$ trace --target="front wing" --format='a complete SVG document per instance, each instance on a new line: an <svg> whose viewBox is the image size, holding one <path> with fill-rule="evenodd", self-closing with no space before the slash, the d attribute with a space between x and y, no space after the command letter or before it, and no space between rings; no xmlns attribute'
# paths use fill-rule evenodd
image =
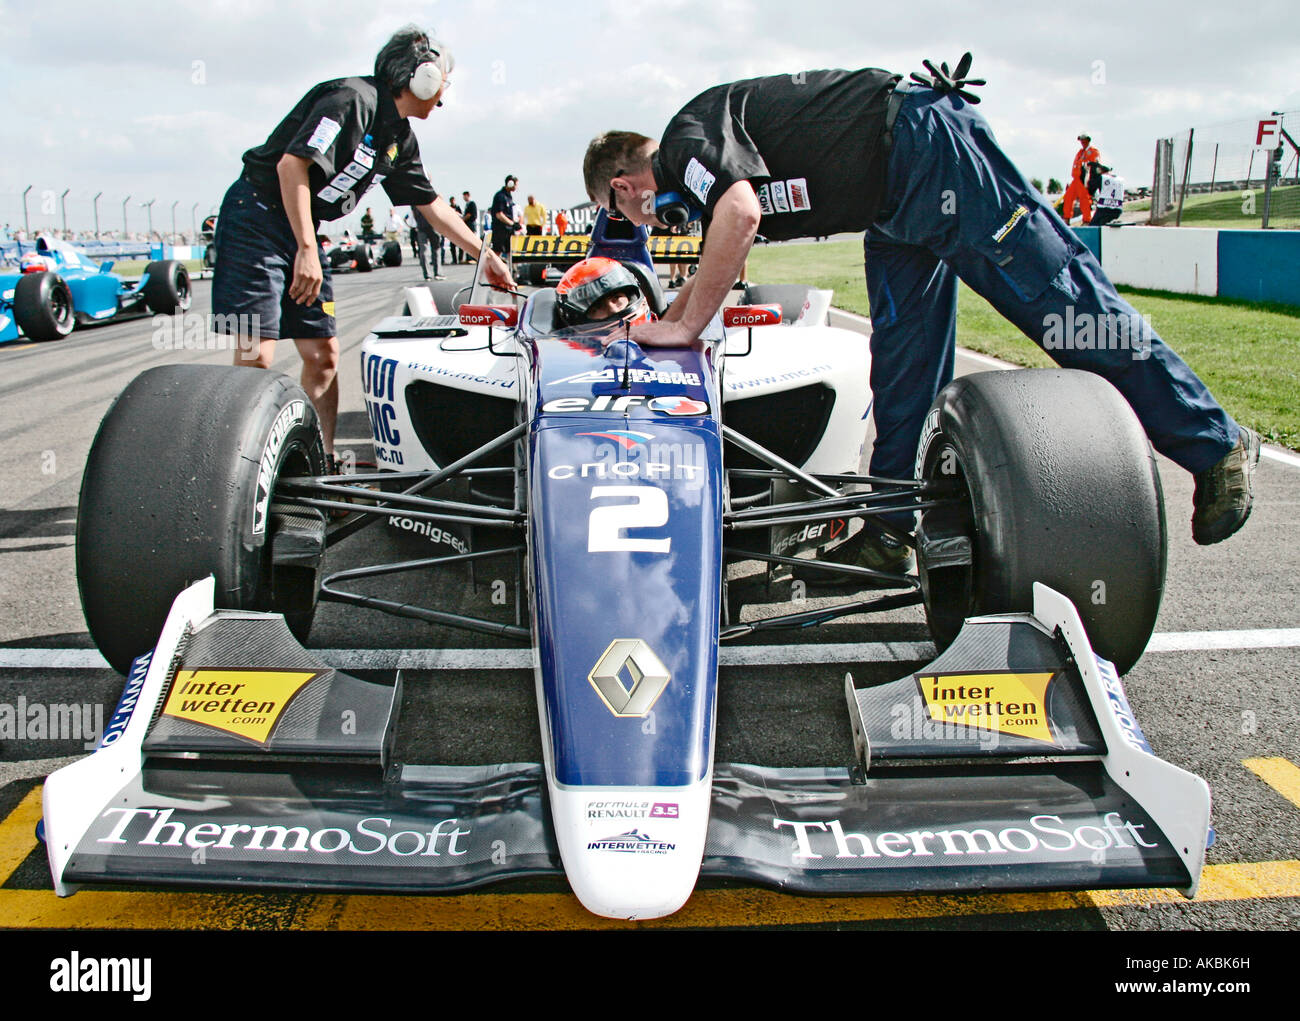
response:
<svg viewBox="0 0 1300 1021"><path fill-rule="evenodd" d="M187 886L245 886L426 892L463 889L516 877L563 874L542 768L538 763L453 767L395 764L389 755L401 680L360 680L333 670L296 644L277 615L213 611L211 579L181 593L155 652L138 663L99 750L46 781L44 827L56 891L68 895L80 884L127 882ZM934 664L891 684L846 693L860 761L851 768L787 769L728 764L715 767L702 876L742 879L809 894L1163 886L1196 891L1209 829L1209 791L1202 780L1153 756L1133 719L1118 678L1091 652L1072 605L1039 585L1034 614L973 619ZM674 846L675 817L665 799L613 788L588 804L574 837L609 855L659 854ZM254 710L226 698L241 679L267 698ZM184 702L184 691L201 691L205 701Z"/></svg>

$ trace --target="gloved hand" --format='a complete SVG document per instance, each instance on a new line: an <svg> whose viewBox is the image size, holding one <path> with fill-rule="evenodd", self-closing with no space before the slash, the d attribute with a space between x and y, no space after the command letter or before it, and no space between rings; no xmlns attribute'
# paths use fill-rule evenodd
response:
<svg viewBox="0 0 1300 1021"><path fill-rule="evenodd" d="M950 71L946 62L936 68L930 60L923 61L924 66L930 72L931 78L914 72L910 76L914 82L937 90L944 93L954 93L973 104L980 103L980 97L964 89L986 85L985 79L965 79L973 61L972 53L966 52L954 70Z"/></svg>

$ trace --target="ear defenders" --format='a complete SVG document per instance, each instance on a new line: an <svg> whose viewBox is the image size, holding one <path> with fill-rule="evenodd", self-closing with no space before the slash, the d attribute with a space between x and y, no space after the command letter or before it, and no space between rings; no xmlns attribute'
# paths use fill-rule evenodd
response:
<svg viewBox="0 0 1300 1021"><path fill-rule="evenodd" d="M662 223L670 227L682 227L701 218L703 210L688 197L677 191L661 191L655 197L655 214ZM651 156L651 167L657 187L661 186L664 179L658 150Z"/></svg>
<svg viewBox="0 0 1300 1021"><path fill-rule="evenodd" d="M426 101L436 97L444 84L445 76L439 61L441 55L429 45L425 43L417 55L415 67L409 79L408 86L412 94L419 100Z"/></svg>
<svg viewBox="0 0 1300 1021"><path fill-rule="evenodd" d="M680 227L700 219L703 211L680 193L674 191L657 194L655 201L655 213L660 221L670 227Z"/></svg>

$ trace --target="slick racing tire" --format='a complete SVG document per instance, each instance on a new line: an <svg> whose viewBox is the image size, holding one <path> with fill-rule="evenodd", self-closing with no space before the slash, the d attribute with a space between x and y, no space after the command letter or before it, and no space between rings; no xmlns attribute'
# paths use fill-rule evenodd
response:
<svg viewBox="0 0 1300 1021"><path fill-rule="evenodd" d="M371 272L374 268L374 264L371 258L371 254L368 246L363 244L356 247L351 253L355 261L355 269L359 272Z"/></svg>
<svg viewBox="0 0 1300 1021"><path fill-rule="evenodd" d="M273 568L270 558L271 541L282 516L273 503L274 486L282 476L324 474L326 461L315 409L299 386L287 377L260 369L198 365L167 365L139 374L109 409L92 444L82 482L76 529L76 575L90 635L111 665L124 674L134 658L153 647L175 596L186 586L210 574L216 577L216 607L282 612L301 640L309 630L318 591L318 573L314 567Z"/></svg>
<svg viewBox="0 0 1300 1021"><path fill-rule="evenodd" d="M399 267L402 263L402 251L400 243L396 241L390 241L385 243L383 247L382 262L385 267Z"/></svg>
<svg viewBox="0 0 1300 1021"><path fill-rule="evenodd" d="M149 263L146 269L146 278L142 286L146 304L151 312L164 315L188 310L192 302L192 289L188 269L178 260L164 260Z"/></svg>
<svg viewBox="0 0 1300 1021"><path fill-rule="evenodd" d="M762 304L780 304L782 308L782 323L789 324L798 319L813 289L803 285L784 284L770 284L768 285L751 285L746 287L743 299L745 304L755 305Z"/></svg>
<svg viewBox="0 0 1300 1021"><path fill-rule="evenodd" d="M75 322L73 302L68 284L56 273L45 271L23 274L16 283L13 296L14 319L18 327L31 341L44 341L62 339L72 332Z"/></svg>
<svg viewBox="0 0 1300 1021"><path fill-rule="evenodd" d="M923 512L917 534L919 571L929 627L940 650L953 641L967 616L1033 610L1032 583L1040 581L1068 597L1078 610L1095 651L1125 673L1138 661L1154 629L1165 580L1167 537L1160 480L1154 453L1133 411L1111 384L1095 374L1073 370L1045 369L979 373L956 380L941 392L927 415L917 453L916 472L953 499Z"/></svg>

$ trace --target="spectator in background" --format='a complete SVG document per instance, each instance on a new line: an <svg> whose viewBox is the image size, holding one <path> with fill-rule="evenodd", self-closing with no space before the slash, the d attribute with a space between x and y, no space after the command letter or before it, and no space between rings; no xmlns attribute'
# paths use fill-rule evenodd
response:
<svg viewBox="0 0 1300 1021"><path fill-rule="evenodd" d="M416 216L413 210L409 210L404 218L404 223L408 231L408 238L413 257L422 258L422 253L420 248L421 240L419 234Z"/></svg>
<svg viewBox="0 0 1300 1021"><path fill-rule="evenodd" d="M385 239L391 241L396 241L399 237L402 225L397 215L395 208L390 208L390 214L385 226Z"/></svg>
<svg viewBox="0 0 1300 1021"><path fill-rule="evenodd" d="M523 215L526 233L530 235L543 235L547 222L547 211L544 205L538 203L533 195L528 195L528 202Z"/></svg>
<svg viewBox="0 0 1300 1021"><path fill-rule="evenodd" d="M562 236L566 233L568 225L568 220L563 209L556 211L555 218L555 226L557 234Z"/></svg>
<svg viewBox="0 0 1300 1021"><path fill-rule="evenodd" d="M478 204L472 199L470 191L466 190L463 194L463 220L470 231L476 235L480 233ZM453 254L457 256L458 261L468 261L468 256L456 250Z"/></svg>
<svg viewBox="0 0 1300 1021"><path fill-rule="evenodd" d="M494 196L491 208L491 247L494 252L503 257L509 253L511 237L519 225L514 213L512 194L517 186L517 177L511 174L506 176L503 186Z"/></svg>
<svg viewBox="0 0 1300 1021"><path fill-rule="evenodd" d="M440 273L440 256L443 239L424 218L417 214L417 225L423 244L427 244L430 252L430 265L426 266L422 258L421 263L426 279L430 279L429 269L432 268L432 279L436 281L444 280L445 276Z"/></svg>
<svg viewBox="0 0 1300 1021"><path fill-rule="evenodd" d="M360 223L361 237L363 241L369 241L373 239L374 233L374 219L372 213L371 207L367 207L361 219Z"/></svg>

